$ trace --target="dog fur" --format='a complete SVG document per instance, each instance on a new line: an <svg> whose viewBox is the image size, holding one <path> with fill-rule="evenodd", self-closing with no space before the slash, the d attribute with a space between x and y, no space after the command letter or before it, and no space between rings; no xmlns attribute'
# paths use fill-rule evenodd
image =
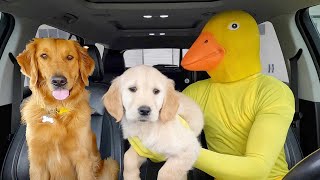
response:
<svg viewBox="0 0 320 180"><path fill-rule="evenodd" d="M89 105L89 94L85 88L88 84L88 76L91 75L94 69L94 62L88 54L86 49L80 46L77 42L70 40L47 38L35 39L28 44L25 49L17 58L23 74L30 78L30 87L32 94L29 98L25 100L22 106L22 123L26 123L26 138L28 146L28 156L30 163L30 167L29 171L31 180L53 180L72 179L87 180L100 179L113 180L117 179L118 169L118 163L112 159L102 160L97 148L95 135L91 129L91 109ZM56 100L52 95L53 88L50 81L51 77L56 75L63 75L67 80L66 89L70 90L70 95L64 100ZM62 114L55 113L56 109L62 107L69 109L69 112ZM54 119L54 123L42 122L43 116L49 116Z"/></svg>
<svg viewBox="0 0 320 180"><path fill-rule="evenodd" d="M204 121L202 112L199 107L193 100L174 89L174 82L154 68L149 66L141 65L129 69L120 76L113 80L112 85L104 96L104 104L109 113L122 125L124 138L137 136L147 148L155 152L165 155L167 161L158 173L158 180L178 180L187 178L187 173L192 167L198 156L200 146L197 137L202 131ZM139 168L146 159L138 155L131 146L124 156L124 180L136 180L140 179L139 175L140 173ZM139 115L139 108L143 106L151 108L150 114L146 116ZM186 120L190 127L190 129L185 128L177 117L178 114Z"/></svg>

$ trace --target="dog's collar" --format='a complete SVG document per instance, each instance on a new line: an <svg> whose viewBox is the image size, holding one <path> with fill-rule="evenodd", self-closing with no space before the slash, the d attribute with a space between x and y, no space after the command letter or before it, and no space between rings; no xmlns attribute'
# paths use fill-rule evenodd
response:
<svg viewBox="0 0 320 180"><path fill-rule="evenodd" d="M69 109L65 107L60 107L62 108L56 108L48 111L48 114L54 115L55 114L61 115L66 113L70 112L70 109Z"/></svg>
<svg viewBox="0 0 320 180"><path fill-rule="evenodd" d="M65 113L70 112L70 109L63 107L59 108L57 108L56 111L57 114L61 115Z"/></svg>

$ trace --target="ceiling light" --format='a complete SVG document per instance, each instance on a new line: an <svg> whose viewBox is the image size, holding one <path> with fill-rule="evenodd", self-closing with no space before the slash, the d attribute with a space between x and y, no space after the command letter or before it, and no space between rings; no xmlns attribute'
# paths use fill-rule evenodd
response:
<svg viewBox="0 0 320 180"><path fill-rule="evenodd" d="M161 33L158 35L162 36L166 34L167 33Z"/></svg>
<svg viewBox="0 0 320 180"><path fill-rule="evenodd" d="M152 15L145 15L142 17L147 18L149 18L147 19L152 18Z"/></svg>
<svg viewBox="0 0 320 180"><path fill-rule="evenodd" d="M154 36L156 34L154 33L149 33L150 36Z"/></svg>
<svg viewBox="0 0 320 180"><path fill-rule="evenodd" d="M168 18L168 15L160 15L160 18Z"/></svg>
<svg viewBox="0 0 320 180"><path fill-rule="evenodd" d="M87 46L83 46L83 48L88 49L90 48Z"/></svg>

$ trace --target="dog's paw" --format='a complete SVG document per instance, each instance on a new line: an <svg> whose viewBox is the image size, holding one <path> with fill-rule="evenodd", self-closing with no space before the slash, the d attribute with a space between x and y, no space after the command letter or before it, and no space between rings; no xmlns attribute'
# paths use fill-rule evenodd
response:
<svg viewBox="0 0 320 180"><path fill-rule="evenodd" d="M170 170L172 171L168 171L164 169L160 169L159 173L158 174L157 180L187 180L187 173L180 173Z"/></svg>
<svg viewBox="0 0 320 180"><path fill-rule="evenodd" d="M123 175L123 179L126 180L140 180L140 175L139 177L140 172L132 172L124 171Z"/></svg>

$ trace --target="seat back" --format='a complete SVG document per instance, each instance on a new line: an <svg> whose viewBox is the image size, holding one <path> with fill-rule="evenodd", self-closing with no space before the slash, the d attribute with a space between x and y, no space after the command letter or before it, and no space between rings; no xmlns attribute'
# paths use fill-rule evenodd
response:
<svg viewBox="0 0 320 180"><path fill-rule="evenodd" d="M125 70L125 66L123 54L118 51L109 49L107 52L106 50L103 56L104 69L104 73L105 71L103 82L109 83L116 77L122 74Z"/></svg>
<svg viewBox="0 0 320 180"><path fill-rule="evenodd" d="M175 89L179 91L181 91L185 89L186 87L192 83L191 80L191 76L192 76L191 72L183 70L183 69L175 65L161 64L152 66L158 70L169 78L175 81Z"/></svg>

